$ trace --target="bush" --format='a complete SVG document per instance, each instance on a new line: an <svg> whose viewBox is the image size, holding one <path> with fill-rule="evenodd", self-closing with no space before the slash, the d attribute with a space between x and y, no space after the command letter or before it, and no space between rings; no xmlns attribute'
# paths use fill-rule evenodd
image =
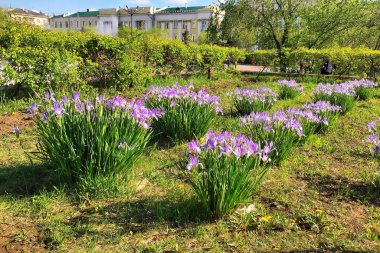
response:
<svg viewBox="0 0 380 253"><path fill-rule="evenodd" d="M79 93L75 93L71 99L64 97L59 102L55 100L53 94L47 93L46 100L41 106L43 112L41 117L37 113L39 109L37 105L33 104L29 111L36 114L36 130L39 140L38 150L41 154L40 158L48 160L66 183L77 183L86 190L98 185L111 190L117 182L126 180L134 162L140 157L151 137L151 132L149 128L150 122L153 118L157 118L161 114L156 110L149 110L145 108L141 101L134 101L128 102L119 96L108 100L98 97L96 101L80 100Z"/></svg>
<svg viewBox="0 0 380 253"><path fill-rule="evenodd" d="M164 115L157 121L153 122L152 127L156 136L162 139L167 138L174 143L178 143L200 137L206 133L218 113L221 112L221 107L219 104L219 97L210 95L204 90L200 90L199 92L195 92L192 84L180 88L177 83L172 87L152 87L150 91L144 95L144 99L148 108L158 108L163 109Z"/></svg>
<svg viewBox="0 0 380 253"><path fill-rule="evenodd" d="M244 135L238 134L237 137L233 137L231 132L215 133L211 130L199 141L193 141L189 143L190 159L186 169L192 171L191 184L198 198L204 206L211 217L217 218L221 218L230 213L239 205L247 202L252 196L267 171L265 164L271 151L271 146L266 146L261 150L259 144L255 143Z"/></svg>
<svg viewBox="0 0 380 253"><path fill-rule="evenodd" d="M279 98L282 99L292 99L300 95L303 90L303 87L295 81L293 80L287 81L289 80L281 80L277 82L280 88Z"/></svg>
<svg viewBox="0 0 380 253"><path fill-rule="evenodd" d="M226 94L232 97L234 107L235 107L239 114L246 115L252 112L252 111L259 112L270 110L277 98L277 94L269 88L263 87L257 89L237 89L233 92Z"/></svg>
<svg viewBox="0 0 380 253"><path fill-rule="evenodd" d="M327 60L331 60L335 66L334 70L335 74L343 75L344 74L356 74L361 76L365 75L375 78L380 74L380 51L362 47L358 48L338 47L334 47L323 49L309 49L301 47L293 50L285 49L285 57L288 71L298 71L313 73L320 73L320 71ZM247 53L247 58L254 58L255 65L267 66L277 70L280 66L279 56L275 50L256 50Z"/></svg>
<svg viewBox="0 0 380 253"><path fill-rule="evenodd" d="M279 163L288 157L293 149L300 141L303 136L302 126L300 122L290 117L284 112L276 112L271 115L267 112L252 112L249 116L243 117L241 123L245 132L255 141L259 143L264 143L268 141L273 143L275 150L270 157L273 163Z"/></svg>

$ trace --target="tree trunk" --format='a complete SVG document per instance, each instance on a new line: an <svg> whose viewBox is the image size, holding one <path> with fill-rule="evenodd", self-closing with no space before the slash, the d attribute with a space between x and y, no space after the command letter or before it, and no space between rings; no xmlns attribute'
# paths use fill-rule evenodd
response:
<svg viewBox="0 0 380 253"><path fill-rule="evenodd" d="M211 81L211 67L209 67L207 71L209 81L210 79Z"/></svg>
<svg viewBox="0 0 380 253"><path fill-rule="evenodd" d="M15 86L15 88L13 96L15 98L17 98L19 94L19 92L22 86L22 83L16 83Z"/></svg>

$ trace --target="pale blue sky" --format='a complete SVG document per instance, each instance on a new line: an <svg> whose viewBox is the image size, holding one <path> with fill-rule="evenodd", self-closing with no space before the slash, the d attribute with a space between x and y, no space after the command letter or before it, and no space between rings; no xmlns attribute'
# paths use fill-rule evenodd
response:
<svg viewBox="0 0 380 253"><path fill-rule="evenodd" d="M102 8L115 8L120 6L124 7L125 5L132 6L152 6L156 7L171 6L184 6L187 1L189 6L207 5L213 2L213 0L124 0L126 1L118 0L94 0L90 1L78 0L51 0L53 1L45 0L0 0L0 6L4 8L12 7L32 9L44 12L50 14L60 14L68 12L82 11L88 8L93 8L97 9Z"/></svg>

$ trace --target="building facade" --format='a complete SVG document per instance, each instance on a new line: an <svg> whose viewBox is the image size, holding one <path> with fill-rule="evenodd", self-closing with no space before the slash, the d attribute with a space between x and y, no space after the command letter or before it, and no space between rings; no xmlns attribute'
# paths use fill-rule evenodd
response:
<svg viewBox="0 0 380 253"><path fill-rule="evenodd" d="M97 28L97 32L106 35L117 36L119 28L130 27L144 30L147 29L152 29L154 24L153 22L155 13L155 9L152 7L145 7L141 8L133 8L132 16L128 11L124 9L99 9L99 24Z"/></svg>
<svg viewBox="0 0 380 253"><path fill-rule="evenodd" d="M70 14L66 14L55 16L50 19L50 28L54 30L77 30L92 29L100 34L113 36L117 36L119 28L130 27L144 30L156 27L162 29L167 29L171 39L182 39L182 34L187 30L193 42L198 38L202 31L206 30L213 12L213 6L198 6L196 7L166 7L157 9L153 7L133 8L131 10L111 8L112 9L88 10L85 12L78 12Z"/></svg>
<svg viewBox="0 0 380 253"><path fill-rule="evenodd" d="M55 30L81 30L79 31L88 30L92 30L97 31L99 15L99 11L95 10L88 9L84 12L79 12L59 15L57 16L53 16L50 20L50 29Z"/></svg>
<svg viewBox="0 0 380 253"><path fill-rule="evenodd" d="M49 28L49 19L48 15L44 14L44 13L32 10L17 8L13 8L15 9L8 9L7 11L9 15L11 18L21 22L27 22L40 27L45 28Z"/></svg>
<svg viewBox="0 0 380 253"><path fill-rule="evenodd" d="M175 39L182 39L183 33L187 30L189 34L192 41L194 41L198 38L202 31L206 30L210 20L213 10L212 6L200 6L196 7L185 7L169 8L165 8L158 10L155 14L155 23L156 27L163 29L168 29L170 38Z"/></svg>

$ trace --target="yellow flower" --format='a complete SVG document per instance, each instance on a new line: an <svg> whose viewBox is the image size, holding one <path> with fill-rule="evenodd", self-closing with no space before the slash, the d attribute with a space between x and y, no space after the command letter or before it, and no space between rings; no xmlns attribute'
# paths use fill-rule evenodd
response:
<svg viewBox="0 0 380 253"><path fill-rule="evenodd" d="M318 209L314 211L318 214L322 214L324 212L322 210Z"/></svg>
<svg viewBox="0 0 380 253"><path fill-rule="evenodd" d="M280 251L280 248L276 247L272 249L275 251Z"/></svg>
<svg viewBox="0 0 380 253"><path fill-rule="evenodd" d="M260 217L262 218L260 220L265 222L269 222L267 221L271 220L272 216L269 215L267 216Z"/></svg>
<svg viewBox="0 0 380 253"><path fill-rule="evenodd" d="M201 137L200 140L201 143L204 143L204 139L205 141L204 137Z"/></svg>
<svg viewBox="0 0 380 253"><path fill-rule="evenodd" d="M185 188L185 185L181 183L181 184L178 185L178 188L183 189Z"/></svg>

